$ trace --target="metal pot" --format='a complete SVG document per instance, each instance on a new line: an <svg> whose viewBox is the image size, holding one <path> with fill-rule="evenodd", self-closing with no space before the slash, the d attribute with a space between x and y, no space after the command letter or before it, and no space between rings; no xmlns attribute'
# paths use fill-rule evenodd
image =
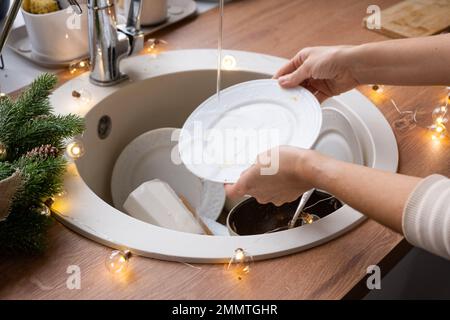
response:
<svg viewBox="0 0 450 320"><path fill-rule="evenodd" d="M272 204L259 204L255 198L250 198L235 206L229 213L226 222L229 233L233 236L237 236L254 235L286 230L289 222L292 218L299 203L300 198L293 202L285 204L279 207ZM340 201L326 193L316 190L308 201L305 207L307 213L312 213L322 218L342 207L342 203ZM300 218L295 227L302 225Z"/></svg>

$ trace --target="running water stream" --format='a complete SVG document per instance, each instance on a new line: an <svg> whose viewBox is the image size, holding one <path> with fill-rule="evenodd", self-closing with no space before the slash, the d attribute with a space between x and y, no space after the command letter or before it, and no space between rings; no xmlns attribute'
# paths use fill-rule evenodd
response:
<svg viewBox="0 0 450 320"><path fill-rule="evenodd" d="M218 101L220 104L220 94L222 77L221 72L222 74L222 57L223 35L223 28L224 6L224 1L226 0L219 0L219 29L218 38L217 67L217 75L216 92Z"/></svg>

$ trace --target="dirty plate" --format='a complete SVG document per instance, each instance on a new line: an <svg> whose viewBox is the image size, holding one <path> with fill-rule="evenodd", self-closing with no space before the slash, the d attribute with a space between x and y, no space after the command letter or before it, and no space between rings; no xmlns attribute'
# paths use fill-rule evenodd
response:
<svg viewBox="0 0 450 320"><path fill-rule="evenodd" d="M225 183L233 183L237 181L241 173L254 163L258 154L274 147L282 145L288 145L303 148L311 148L319 135L322 121L322 115L319 102L309 91L301 87L286 89L281 88L276 80L265 79L241 83L221 91L219 100L216 94L203 102L188 118L182 129L179 142L179 150L181 159L188 169L196 175L207 180Z"/></svg>
<svg viewBox="0 0 450 320"><path fill-rule="evenodd" d="M178 164L176 144L177 128L161 128L142 134L125 147L117 160L113 170L111 185L112 196L115 207L123 211L123 205L129 194L144 182L155 179L159 179L168 183L178 196L184 197L200 216L216 220L222 212L225 200L225 192L222 184L202 180L191 173L182 163Z"/></svg>
<svg viewBox="0 0 450 320"><path fill-rule="evenodd" d="M318 151L339 160L361 165L364 165L362 150L359 140L350 122L342 112L334 108L329 107L325 107L322 109L323 121L322 128L318 138L313 148Z"/></svg>

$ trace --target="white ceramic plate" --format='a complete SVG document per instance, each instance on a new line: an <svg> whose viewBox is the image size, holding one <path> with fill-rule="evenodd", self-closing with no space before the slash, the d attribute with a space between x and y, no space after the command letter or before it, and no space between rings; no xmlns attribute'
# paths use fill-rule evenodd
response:
<svg viewBox="0 0 450 320"><path fill-rule="evenodd" d="M322 109L323 122L320 134L313 148L327 155L339 160L362 165L364 164L362 150L354 129L345 115L337 109L328 107Z"/></svg>
<svg viewBox="0 0 450 320"><path fill-rule="evenodd" d="M161 128L142 134L125 147L115 164L113 171L111 183L111 189L114 206L124 212L123 205L129 194L144 182L154 179L159 179L168 183L174 190L178 196L183 196L197 211L200 216L216 220L222 212L225 200L225 192L222 184L202 180L194 175L182 164L176 165L172 159L171 155L178 155L177 145L176 141L172 141L179 129L169 128Z"/></svg>
<svg viewBox="0 0 450 320"><path fill-rule="evenodd" d="M244 82L221 91L220 102L215 94L200 105L190 116L185 123L180 136L179 147L181 159L188 169L198 176L213 181L225 183L235 183L242 172L254 163L258 154L278 145L290 145L303 148L310 148L316 140L320 131L322 120L322 115L319 102L309 91L301 87L290 89L282 89L276 80L264 79Z"/></svg>

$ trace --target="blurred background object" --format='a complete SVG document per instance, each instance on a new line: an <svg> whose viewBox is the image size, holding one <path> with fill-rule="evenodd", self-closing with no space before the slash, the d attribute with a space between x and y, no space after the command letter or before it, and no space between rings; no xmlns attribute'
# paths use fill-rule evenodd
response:
<svg viewBox="0 0 450 320"><path fill-rule="evenodd" d="M0 2L0 20L3 20L7 13L9 8L10 0L3 0L1 1Z"/></svg>

